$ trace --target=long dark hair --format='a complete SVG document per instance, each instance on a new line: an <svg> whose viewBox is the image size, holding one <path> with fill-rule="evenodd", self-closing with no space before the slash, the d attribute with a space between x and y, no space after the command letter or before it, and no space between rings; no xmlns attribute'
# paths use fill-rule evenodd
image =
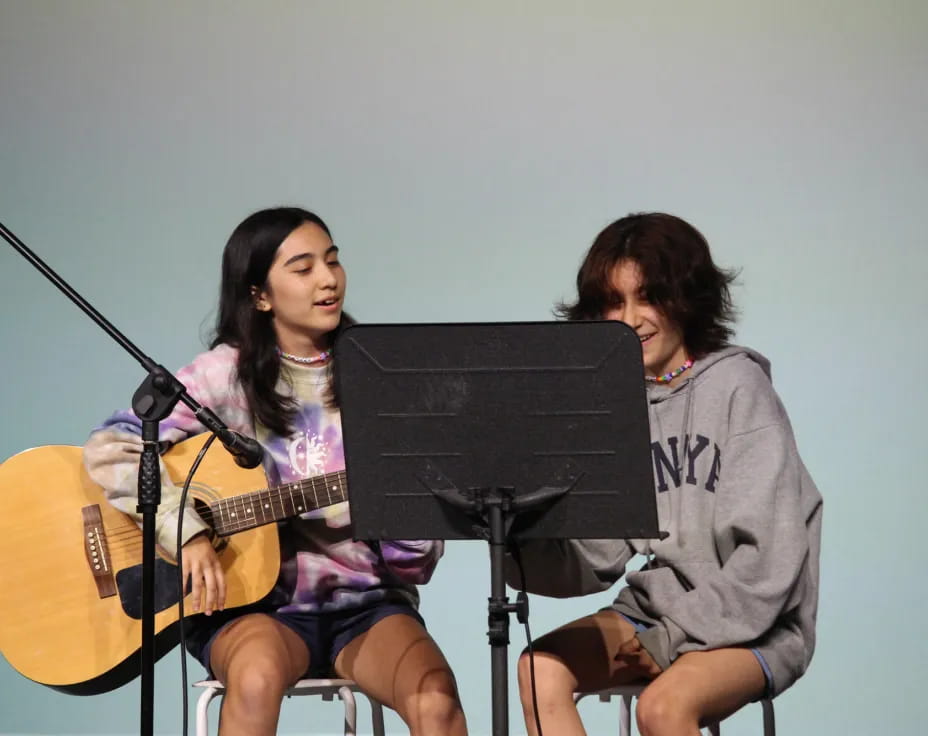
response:
<svg viewBox="0 0 928 736"><path fill-rule="evenodd" d="M331 239L330 229L319 216L304 209L293 207L280 207L262 210L250 215L235 228L223 251L219 307L215 331L210 347L227 344L238 349L238 377L249 405L258 420L275 433L284 436L289 434L297 403L292 397L277 391L281 365L271 311L259 311L255 305L254 291L265 291L268 274L280 245L296 228L308 222L322 228ZM343 311L339 324L330 336L331 343L343 329L354 321ZM331 405L337 405L333 375L330 367L328 400Z"/></svg>
<svg viewBox="0 0 928 736"><path fill-rule="evenodd" d="M694 357L700 357L727 345L733 333L731 326L736 316L729 290L737 273L720 268L713 262L707 241L699 231L681 218L662 213L641 213L626 216L610 224L596 237L577 274L577 301L559 304L555 310L557 315L570 320L600 319L613 300L612 273L617 263L626 259L637 264L642 274L642 287L649 302L659 308L667 318L680 328L687 351Z"/></svg>

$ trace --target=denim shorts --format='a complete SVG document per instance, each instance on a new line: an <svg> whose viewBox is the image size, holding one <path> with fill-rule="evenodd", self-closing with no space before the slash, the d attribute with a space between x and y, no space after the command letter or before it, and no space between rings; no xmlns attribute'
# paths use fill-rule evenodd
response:
<svg viewBox="0 0 928 736"><path fill-rule="evenodd" d="M385 601L368 606L340 611L312 612L295 611L283 612L258 604L217 612L208 617L200 616L186 637L188 651L214 676L209 665L211 648L218 634L236 620L245 615L257 613L267 615L292 629L306 644L310 657L310 666L304 677L322 678L332 676L334 672L334 663L341 650L354 639L367 631L382 619L395 614L408 615L424 626L424 622L417 610L407 603Z"/></svg>
<svg viewBox="0 0 928 736"><path fill-rule="evenodd" d="M751 648L751 652L755 655L763 671L765 679L765 690L762 697L767 698L773 690L773 684L772 673L767 662L757 648ZM615 612L634 627L636 632L646 631L651 625L620 612L612 607L610 607L603 610L610 610Z"/></svg>

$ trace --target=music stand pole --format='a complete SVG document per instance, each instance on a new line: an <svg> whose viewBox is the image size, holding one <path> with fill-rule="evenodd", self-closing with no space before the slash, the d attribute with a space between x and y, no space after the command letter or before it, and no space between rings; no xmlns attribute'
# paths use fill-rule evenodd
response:
<svg viewBox="0 0 928 736"><path fill-rule="evenodd" d="M488 541L490 557L491 595L488 600L488 638L491 649L492 736L508 736L508 669L509 615L515 612L520 623L528 620L528 600L525 592L519 592L515 603L510 602L506 593L504 568L506 549L510 543L509 532L519 512L541 509L570 491L583 475L569 462L555 480L565 485L545 486L517 497L514 487L501 487L493 489L470 489L463 493L440 471L433 461L428 461L418 478L439 501L461 511L474 520L473 531Z"/></svg>
<svg viewBox="0 0 928 736"><path fill-rule="evenodd" d="M491 576L491 596L488 602L488 637L491 648L492 714L493 736L508 736L508 656L509 634L509 613L516 609L509 602L506 594L504 568L505 544L505 529L502 504L504 499L500 497L492 500L488 508L490 568Z"/></svg>

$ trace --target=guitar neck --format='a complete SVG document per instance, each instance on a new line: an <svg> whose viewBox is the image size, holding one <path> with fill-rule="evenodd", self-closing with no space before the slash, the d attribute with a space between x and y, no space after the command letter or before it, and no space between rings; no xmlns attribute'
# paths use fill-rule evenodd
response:
<svg viewBox="0 0 928 736"><path fill-rule="evenodd" d="M327 474L219 500L209 504L209 511L203 514L204 520L208 522L219 536L226 536L298 515L347 500L346 474L344 470Z"/></svg>

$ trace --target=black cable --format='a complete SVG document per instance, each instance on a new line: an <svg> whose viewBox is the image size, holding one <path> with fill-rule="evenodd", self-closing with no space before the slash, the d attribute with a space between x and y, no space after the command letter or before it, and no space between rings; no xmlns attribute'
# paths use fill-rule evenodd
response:
<svg viewBox="0 0 928 736"><path fill-rule="evenodd" d="M543 736L538 707L535 675L533 642L530 631L529 619L527 611L523 622L526 634L527 648L529 658L530 680L532 702L533 712L538 736ZM522 562L521 553L517 543L510 544L510 553L514 560L519 571L521 587L522 593L527 596L527 588L525 570Z"/></svg>
<svg viewBox="0 0 928 736"><path fill-rule="evenodd" d="M217 439L217 434L211 434L204 444L191 466L182 488L178 513L176 544L176 569L179 594L178 606L178 624L180 628L180 648L182 695L182 736L188 736L188 677L187 672L185 623L184 618L184 599L186 591L186 583L183 573L182 533L184 513L188 491L194 475L210 446Z"/></svg>

